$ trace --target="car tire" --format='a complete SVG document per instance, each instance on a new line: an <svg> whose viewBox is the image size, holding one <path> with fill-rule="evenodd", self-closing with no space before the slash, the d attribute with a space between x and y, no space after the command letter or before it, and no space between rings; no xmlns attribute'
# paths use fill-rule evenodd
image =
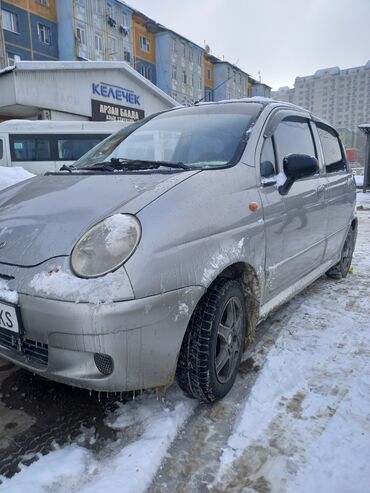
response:
<svg viewBox="0 0 370 493"><path fill-rule="evenodd" d="M177 382L186 395L204 401L213 402L222 398L229 392L235 380L244 348L246 331L246 315L245 300L242 285L237 281L220 278L213 283L198 304L192 316L180 350L176 374Z"/></svg>
<svg viewBox="0 0 370 493"><path fill-rule="evenodd" d="M341 279L346 277L349 272L355 247L356 237L356 231L351 227L348 232L341 252L341 256L340 261L328 270L326 274L329 278L336 279Z"/></svg>

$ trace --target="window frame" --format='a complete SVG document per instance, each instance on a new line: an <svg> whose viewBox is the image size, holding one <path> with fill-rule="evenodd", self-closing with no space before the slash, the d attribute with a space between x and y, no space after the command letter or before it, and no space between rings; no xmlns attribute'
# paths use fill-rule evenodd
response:
<svg viewBox="0 0 370 493"><path fill-rule="evenodd" d="M78 42L81 46L87 46L86 33L86 27L81 24L77 24L75 34L76 32L76 38ZM83 34L82 36L80 35L79 34L79 33Z"/></svg>
<svg viewBox="0 0 370 493"><path fill-rule="evenodd" d="M2 13L2 26L1 24L2 29L7 30L5 31L11 32L15 34L20 34L18 13L17 14L1 7ZM4 12L9 15L11 27L10 29L4 25ZM14 24L14 20L15 18L15 22Z"/></svg>
<svg viewBox="0 0 370 493"><path fill-rule="evenodd" d="M336 175L340 173L346 174L350 171L348 162L343 144L339 134L335 128L323 122L317 120L313 122L316 128L318 143L320 147L321 151L323 168L324 173L326 176L330 176L334 174ZM337 140L341 154L342 159L337 163L343 163L344 168L336 171L328 171L327 166L325 161L325 157L323 145L320 136L319 131L319 127L326 132L328 128L329 130L328 134L332 132Z"/></svg>
<svg viewBox="0 0 370 493"><path fill-rule="evenodd" d="M94 35L94 43L95 51L97 51L99 53L104 53L104 48L103 35L100 33L95 32ZM100 44L100 49L99 47Z"/></svg>
<svg viewBox="0 0 370 493"><path fill-rule="evenodd" d="M47 25L40 22L37 23L37 28L38 38L40 42L41 43L45 45L50 46L52 43L52 34L50 26L47 26Z"/></svg>
<svg viewBox="0 0 370 493"><path fill-rule="evenodd" d="M141 51L148 53L150 53L150 41L146 36L142 35L140 35L140 47Z"/></svg>

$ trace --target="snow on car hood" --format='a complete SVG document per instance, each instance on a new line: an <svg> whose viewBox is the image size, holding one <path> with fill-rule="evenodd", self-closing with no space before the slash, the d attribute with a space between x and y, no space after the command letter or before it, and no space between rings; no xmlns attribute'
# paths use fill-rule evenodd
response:
<svg viewBox="0 0 370 493"><path fill-rule="evenodd" d="M76 241L94 224L116 212L121 212L134 214L171 188L199 171L169 173L151 172L150 171L120 174L67 174L40 176L17 184L0 192L0 263L5 263L23 266L34 266L52 257L69 255Z"/></svg>

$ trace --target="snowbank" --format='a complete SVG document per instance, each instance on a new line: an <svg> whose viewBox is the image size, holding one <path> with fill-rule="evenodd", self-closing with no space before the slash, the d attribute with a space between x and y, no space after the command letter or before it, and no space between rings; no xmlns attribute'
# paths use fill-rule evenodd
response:
<svg viewBox="0 0 370 493"><path fill-rule="evenodd" d="M0 166L0 190L4 189L13 185L19 182L33 177L34 175L21 167L8 167Z"/></svg>

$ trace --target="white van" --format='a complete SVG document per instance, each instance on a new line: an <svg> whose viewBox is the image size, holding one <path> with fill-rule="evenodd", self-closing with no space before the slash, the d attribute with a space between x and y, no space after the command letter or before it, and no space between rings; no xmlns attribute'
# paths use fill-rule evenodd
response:
<svg viewBox="0 0 370 493"><path fill-rule="evenodd" d="M70 165L108 136L131 123L122 121L108 122L94 122L84 121L10 120L0 123L0 166L20 166L29 171L36 174L41 174L47 171L58 171L63 164Z"/></svg>

